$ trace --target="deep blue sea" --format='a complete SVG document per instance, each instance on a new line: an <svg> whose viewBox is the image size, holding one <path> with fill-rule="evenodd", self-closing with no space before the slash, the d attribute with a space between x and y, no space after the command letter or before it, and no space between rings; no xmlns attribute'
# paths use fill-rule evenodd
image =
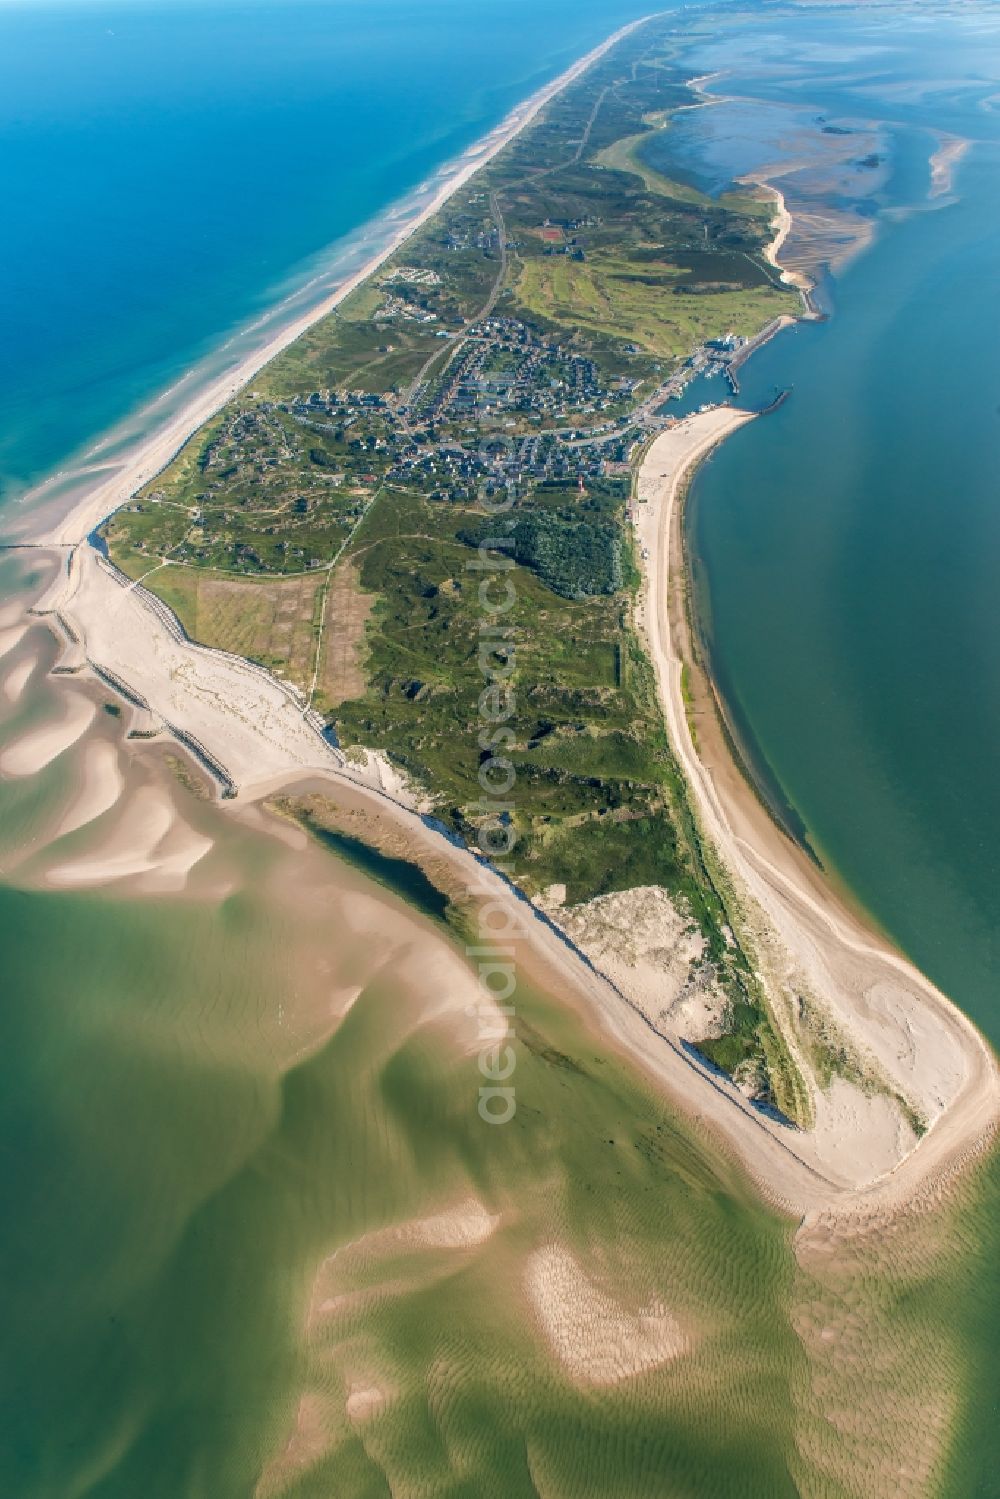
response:
<svg viewBox="0 0 1000 1499"><path fill-rule="evenodd" d="M414 188L501 120L508 111L622 23L646 12L639 0L302 0L0 0L0 487L13 495L136 408L314 271L326 251Z"/></svg>

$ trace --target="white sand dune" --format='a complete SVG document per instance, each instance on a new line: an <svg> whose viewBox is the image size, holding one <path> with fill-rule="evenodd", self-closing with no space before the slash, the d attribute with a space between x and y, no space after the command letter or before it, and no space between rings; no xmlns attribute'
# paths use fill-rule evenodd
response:
<svg viewBox="0 0 1000 1499"><path fill-rule="evenodd" d="M50 869L45 879L49 885L61 888L87 888L143 876L144 888L163 890L180 889L191 869L212 847L211 840L197 833L180 820L166 792L157 787L141 787L130 797L113 832L96 850Z"/></svg>
<svg viewBox="0 0 1000 1499"><path fill-rule="evenodd" d="M658 1299L634 1313L592 1281L564 1246L550 1245L535 1252L528 1261L525 1287L551 1349L572 1378L580 1382L608 1386L664 1365L687 1352L690 1344L674 1315Z"/></svg>
<svg viewBox="0 0 1000 1499"><path fill-rule="evenodd" d="M106 740L95 739L85 745L83 751L83 781L78 793L57 829L56 838L64 837L95 820L113 807L120 798L124 785L119 763L119 756L115 746Z"/></svg>
<svg viewBox="0 0 1000 1499"><path fill-rule="evenodd" d="M77 742L91 725L96 713L95 703L77 693L66 693L63 699L58 718L32 729L0 752L0 773L12 777L24 777L37 774Z"/></svg>
<svg viewBox="0 0 1000 1499"><path fill-rule="evenodd" d="M39 663L37 657L26 657L11 668L5 677L2 686L2 695L8 703L15 704L19 701Z"/></svg>

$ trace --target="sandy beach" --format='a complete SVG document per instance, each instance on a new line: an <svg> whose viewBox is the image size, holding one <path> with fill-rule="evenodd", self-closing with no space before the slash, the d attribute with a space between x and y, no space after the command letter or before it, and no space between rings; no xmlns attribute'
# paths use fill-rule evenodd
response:
<svg viewBox="0 0 1000 1499"><path fill-rule="evenodd" d="M919 1142L887 1095L873 1094L840 1078L827 1091L812 1082L815 1128L803 1137L803 1153L824 1176L850 1165L889 1192L903 1193L975 1147L995 1129L1000 1112L1000 1083L992 1052L969 1020L908 962L850 911L800 850L778 829L732 762L711 700L697 708L697 751L682 688L682 666L693 666L686 612L686 585L680 500L690 473L710 449L752 418L749 413L721 407L690 418L653 442L639 474L638 537L649 559L638 619L654 666L670 739L685 776L702 830L730 878L779 1024L790 1050L810 1076L794 1008L796 995L805 994L873 1065L875 1074L917 1111L928 1127Z"/></svg>
<svg viewBox="0 0 1000 1499"><path fill-rule="evenodd" d="M787 208L782 191L771 182L762 177L750 175L739 180L745 184L752 186L769 198L775 205L774 230L773 238L763 250L764 258L780 273L782 281L796 288L806 296L812 291L814 283L802 273L782 265L780 255L793 226L792 216Z"/></svg>
<svg viewBox="0 0 1000 1499"><path fill-rule="evenodd" d="M287 325L273 339L203 389L189 404L136 446L123 465L81 497L64 517L38 527L29 518L24 539L42 544L74 546L82 542L102 522L166 467L190 436L251 381L257 373L342 302L367 279L459 190L468 180L510 142L535 118L543 107L628 34L643 24L648 16L626 24L517 108L477 145L465 152L434 197L412 218L407 220L377 253L321 303ZM30 506L31 493L24 500Z"/></svg>

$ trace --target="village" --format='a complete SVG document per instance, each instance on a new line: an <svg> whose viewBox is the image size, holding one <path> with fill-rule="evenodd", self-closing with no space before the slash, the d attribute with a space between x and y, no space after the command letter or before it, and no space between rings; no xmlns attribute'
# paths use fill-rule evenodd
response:
<svg viewBox="0 0 1000 1499"><path fill-rule="evenodd" d="M261 414L282 413L335 448L328 458L327 482L371 484L377 480L415 489L435 499L467 499L484 480L519 484L577 482L625 474L638 448L674 422L669 403L695 375L729 372L747 341L734 335L709 342L645 396L633 376L606 377L592 360L510 316L494 316L461 337L441 372L417 391L408 405L404 392L316 391L279 403L262 403ZM252 431L237 419L230 426L231 461L241 459L242 436ZM314 464L325 452L311 450Z"/></svg>

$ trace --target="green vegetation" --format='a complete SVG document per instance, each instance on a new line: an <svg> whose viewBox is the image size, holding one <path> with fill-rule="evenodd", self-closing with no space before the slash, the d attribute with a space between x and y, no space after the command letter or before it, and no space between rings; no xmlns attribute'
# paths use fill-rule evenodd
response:
<svg viewBox="0 0 1000 1499"><path fill-rule="evenodd" d="M482 741L484 672L511 665L509 709L497 738L515 776L513 875L529 895L563 883L570 902L649 883L681 896L705 937L707 961L731 999L731 1033L704 1048L721 1067L753 1071L755 1091L798 1118L792 1066L776 1041L716 881L706 867L631 618L637 573L626 516L632 462L662 424L662 399L690 354L709 339L751 334L796 303L763 257L770 211L747 195L713 201L648 166L639 152L647 137L669 130L671 111L693 98L671 60L668 22L645 26L561 95L331 316L313 327L189 443L170 468L104 528L113 560L169 603L193 638L253 657L310 691L344 745L384 749L433 795L440 817L470 841L484 820L481 768L492 752ZM483 587L511 595L500 635L483 644Z"/></svg>
<svg viewBox="0 0 1000 1499"><path fill-rule="evenodd" d="M763 285L746 287L747 271L734 257L720 256L709 263L693 255L672 257L669 263L650 259L626 260L604 257L591 264L574 263L568 259L533 261L526 265L516 289L526 310L563 327L586 331L611 341L624 333L646 352L659 358L680 359L700 343L732 333L750 337L781 311L791 311L792 299L775 293L762 275ZM704 281L706 270L720 279L711 284Z"/></svg>

